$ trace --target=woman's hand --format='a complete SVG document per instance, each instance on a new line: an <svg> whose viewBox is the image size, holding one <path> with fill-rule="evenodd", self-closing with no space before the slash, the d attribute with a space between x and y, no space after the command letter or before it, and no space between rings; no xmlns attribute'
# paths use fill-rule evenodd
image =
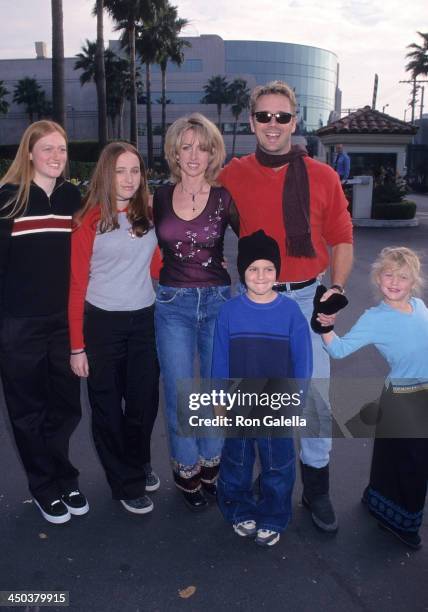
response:
<svg viewBox="0 0 428 612"><path fill-rule="evenodd" d="M70 365L72 370L74 374L80 377L88 377L89 371L89 367L86 352L82 352L77 354L71 354L70 359Z"/></svg>

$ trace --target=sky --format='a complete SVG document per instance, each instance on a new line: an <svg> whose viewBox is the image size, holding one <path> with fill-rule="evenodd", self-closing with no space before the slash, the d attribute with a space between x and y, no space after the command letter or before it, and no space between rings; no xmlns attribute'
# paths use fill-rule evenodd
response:
<svg viewBox="0 0 428 612"><path fill-rule="evenodd" d="M386 3L382 0L280 0L268 3L261 0L216 0L212 2L205 0L171 0L178 8L179 16L188 19L190 23L183 33L189 37L204 34L217 34L226 40L253 40L287 42L325 48L337 54L340 65L339 85L342 91L342 109L354 109L371 103L375 72L379 75L377 109L381 110L386 105L385 112L402 119L410 98L411 85L398 83L409 78L405 71L407 44L420 41L416 31L428 32L428 9L426 0L390 0ZM34 57L34 41L47 41L50 56L51 27L50 0L0 0L0 14L7 17L2 19L0 42L0 59ZM66 56L72 56L79 52L86 38L93 40L96 34L96 20L90 15L94 0L63 0L65 48ZM113 30L111 20L105 19L105 40L119 37ZM428 82L425 97L425 109L428 109ZM408 109L407 120L411 116Z"/></svg>

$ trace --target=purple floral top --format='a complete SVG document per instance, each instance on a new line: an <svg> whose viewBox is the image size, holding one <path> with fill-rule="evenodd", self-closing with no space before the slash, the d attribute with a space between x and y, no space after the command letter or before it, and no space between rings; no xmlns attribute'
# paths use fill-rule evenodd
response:
<svg viewBox="0 0 428 612"><path fill-rule="evenodd" d="M160 273L159 283L166 286L183 287L200 287L229 285L231 281L229 275L222 265L224 236L227 225L231 224L235 232L239 233L239 222L235 206L229 193L224 187L211 187L209 197L206 206L198 216L192 220L184 220L177 216L172 206L172 198L175 185L166 185L157 189L154 195L153 209L155 228L160 248L163 252L163 266Z"/></svg>

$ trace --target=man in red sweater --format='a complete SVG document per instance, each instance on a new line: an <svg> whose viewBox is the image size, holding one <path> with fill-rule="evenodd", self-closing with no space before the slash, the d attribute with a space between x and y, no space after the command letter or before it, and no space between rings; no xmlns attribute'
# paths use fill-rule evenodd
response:
<svg viewBox="0 0 428 612"><path fill-rule="evenodd" d="M235 158L221 171L220 182L230 191L240 214L240 235L244 236L261 229L275 238L280 247L283 264L276 288L297 301L309 323L313 310L313 300L320 276L330 267L331 286L323 297L323 301L335 292L342 293L352 266L352 225L345 198L337 173L327 165L309 158L304 150L291 144L291 136L296 127L296 100L294 92L286 83L275 81L253 89L250 102L250 124L257 141L256 153L240 158ZM329 455L331 448L330 428L331 420L327 383L322 385L312 407L321 425L319 437L301 439L301 460L303 484L303 503L311 512L314 523L323 531L334 532L339 528L329 494ZM314 362L314 378L328 380L330 373L329 358L322 346L321 337L311 331ZM327 325L332 321L320 314L321 323Z"/></svg>

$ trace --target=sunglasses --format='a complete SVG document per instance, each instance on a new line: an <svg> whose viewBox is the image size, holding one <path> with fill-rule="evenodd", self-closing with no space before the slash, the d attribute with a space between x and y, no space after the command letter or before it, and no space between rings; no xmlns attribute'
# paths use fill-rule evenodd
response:
<svg viewBox="0 0 428 612"><path fill-rule="evenodd" d="M285 112L280 112L274 113L266 111L260 111L252 113L258 123L266 124L270 122L273 116L278 124L288 124L295 115L291 113Z"/></svg>

